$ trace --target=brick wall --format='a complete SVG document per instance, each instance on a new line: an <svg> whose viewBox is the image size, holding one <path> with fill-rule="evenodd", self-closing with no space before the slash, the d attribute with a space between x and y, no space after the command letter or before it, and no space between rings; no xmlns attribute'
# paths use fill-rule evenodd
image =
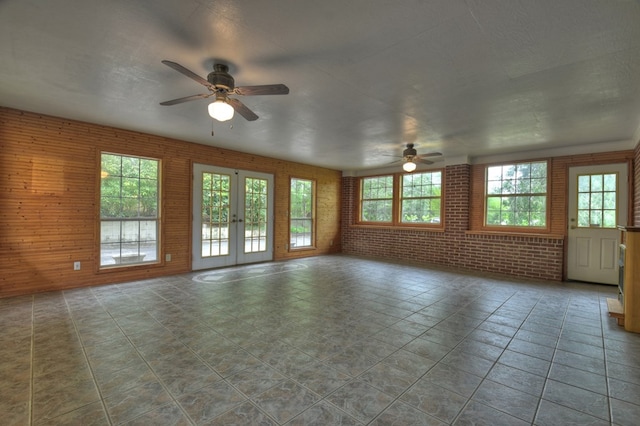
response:
<svg viewBox="0 0 640 426"><path fill-rule="evenodd" d="M445 167L445 193L444 232L436 232L355 225L355 210L358 196L356 192L357 177L343 177L343 233L342 248L344 253L349 254L376 257L447 266L531 278L559 281L563 279L565 272L564 264L567 215L566 197L568 168L575 165L601 164L619 162L630 162L634 154L633 150L610 153L560 157L550 160L550 222L548 231L528 234L487 232L483 229L484 177L484 165L458 165ZM638 224L640 194L636 183L635 198L635 217ZM640 154L640 146L635 149L636 165ZM636 182L640 180L640 171L635 167Z"/></svg>

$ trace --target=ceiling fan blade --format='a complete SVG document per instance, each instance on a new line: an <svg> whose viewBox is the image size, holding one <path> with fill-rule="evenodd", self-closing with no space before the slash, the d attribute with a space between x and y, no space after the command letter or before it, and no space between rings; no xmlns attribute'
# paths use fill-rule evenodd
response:
<svg viewBox="0 0 640 426"><path fill-rule="evenodd" d="M241 95L247 96L264 95L284 95L289 93L289 89L286 85L282 84L272 84L270 85L244 86L240 86L235 88L234 93Z"/></svg>
<svg viewBox="0 0 640 426"><path fill-rule="evenodd" d="M243 116L246 120L250 121L254 121L258 119L258 116L240 101L234 98L227 98L227 102L233 107L236 112Z"/></svg>
<svg viewBox="0 0 640 426"><path fill-rule="evenodd" d="M430 152L432 153L429 153L418 155L423 158L431 157L442 156L443 154L439 152Z"/></svg>
<svg viewBox="0 0 640 426"><path fill-rule="evenodd" d="M213 91L215 88L205 79L179 64L171 61L166 60L162 60L162 63L170 67L186 76L203 85Z"/></svg>
<svg viewBox="0 0 640 426"><path fill-rule="evenodd" d="M423 159L415 159L414 162L418 162L424 164L434 164L434 162L429 160Z"/></svg>
<svg viewBox="0 0 640 426"><path fill-rule="evenodd" d="M167 106L174 105L193 100L210 97L210 96L214 95L211 93L209 94L201 94L193 95L176 99L171 100L162 102L159 104L162 105Z"/></svg>

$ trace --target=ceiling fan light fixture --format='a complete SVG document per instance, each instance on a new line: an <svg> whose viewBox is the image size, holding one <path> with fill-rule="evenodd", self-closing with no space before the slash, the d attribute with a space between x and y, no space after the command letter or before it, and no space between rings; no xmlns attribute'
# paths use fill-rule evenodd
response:
<svg viewBox="0 0 640 426"><path fill-rule="evenodd" d="M415 170L417 167L417 165L412 161L414 160L409 159L404 163L402 167L404 171L409 173L415 171Z"/></svg>
<svg viewBox="0 0 640 426"><path fill-rule="evenodd" d="M234 109L231 105L227 103L225 98L219 97L213 102L209 104L208 109L209 115L213 118L219 121L227 121L234 117Z"/></svg>

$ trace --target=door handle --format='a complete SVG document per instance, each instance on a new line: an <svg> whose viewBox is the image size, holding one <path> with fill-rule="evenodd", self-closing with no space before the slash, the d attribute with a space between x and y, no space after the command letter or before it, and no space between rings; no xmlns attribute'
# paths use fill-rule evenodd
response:
<svg viewBox="0 0 640 426"><path fill-rule="evenodd" d="M238 219L238 222L243 222L243 219Z"/></svg>

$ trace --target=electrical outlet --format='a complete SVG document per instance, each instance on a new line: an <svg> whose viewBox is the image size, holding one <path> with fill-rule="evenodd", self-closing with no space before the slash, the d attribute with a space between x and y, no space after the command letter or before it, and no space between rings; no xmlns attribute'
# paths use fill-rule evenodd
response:
<svg viewBox="0 0 640 426"><path fill-rule="evenodd" d="M170 262L172 258L171 255L172 254L165 254L165 260L166 262Z"/></svg>
<svg viewBox="0 0 640 426"><path fill-rule="evenodd" d="M82 270L81 269L81 262L79 261L75 261L73 265L74 271Z"/></svg>

